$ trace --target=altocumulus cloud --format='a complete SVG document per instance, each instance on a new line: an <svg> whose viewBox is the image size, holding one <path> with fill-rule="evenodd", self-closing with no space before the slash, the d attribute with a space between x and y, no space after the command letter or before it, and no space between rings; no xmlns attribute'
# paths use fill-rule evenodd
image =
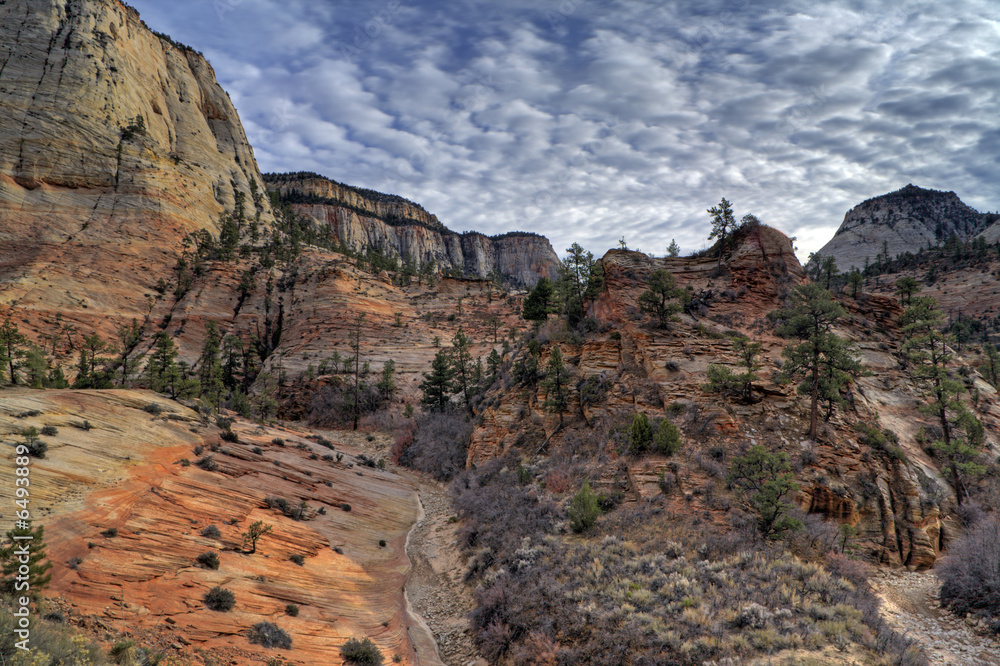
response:
<svg viewBox="0 0 1000 666"><path fill-rule="evenodd" d="M624 237L630 247L661 254L672 237L687 251L703 248L709 227L705 210L725 195L741 214L750 212L798 239L801 257L828 241L847 209L865 198L909 184L954 191L979 210L997 209L995 185L1000 179L1000 6L991 0L932 2L801 1L676 3L582 0L486 1L374 0L367 2L296 0L131 0L150 25L205 52L239 110L263 171L313 170L348 183L395 193L419 202L456 230L474 229L491 234L519 228L547 234L558 252L576 240L599 255Z"/></svg>

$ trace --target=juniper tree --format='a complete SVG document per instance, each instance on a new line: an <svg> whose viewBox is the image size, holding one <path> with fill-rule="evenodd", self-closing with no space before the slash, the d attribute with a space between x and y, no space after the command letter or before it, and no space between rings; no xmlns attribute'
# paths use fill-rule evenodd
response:
<svg viewBox="0 0 1000 666"><path fill-rule="evenodd" d="M785 381L802 376L799 391L811 397L809 437L816 438L818 431L819 400L825 395L840 388L849 377L860 372L860 367L854 358L852 346L846 344L830 331L836 320L844 316L845 312L828 291L813 282L794 287L791 294L789 307L775 312L770 315L783 321L777 328L778 335L801 339L801 343L784 348L782 354L786 361L781 373ZM843 372L830 372L824 380L824 370L830 368L843 369Z"/></svg>
<svg viewBox="0 0 1000 666"><path fill-rule="evenodd" d="M688 297L687 291L676 286L676 282L672 274L662 269L657 269L651 273L648 282L648 289L639 296L638 303L641 311L655 317L660 327L668 328L671 316L682 309L682 303L673 302L678 299L682 301Z"/></svg>
<svg viewBox="0 0 1000 666"><path fill-rule="evenodd" d="M955 492L957 504L962 505L966 493L964 479L969 475L981 474L986 469L975 460L978 456L977 447L982 445L984 436L982 424L964 405L961 399L966 389L961 382L950 378L947 367L953 356L947 346L948 336L940 331L943 316L932 297L916 297L904 313L903 332L906 339L903 349L911 366L911 375L924 389L930 400L920 410L937 418L942 432L942 438L931 445L947 458L946 468Z"/></svg>

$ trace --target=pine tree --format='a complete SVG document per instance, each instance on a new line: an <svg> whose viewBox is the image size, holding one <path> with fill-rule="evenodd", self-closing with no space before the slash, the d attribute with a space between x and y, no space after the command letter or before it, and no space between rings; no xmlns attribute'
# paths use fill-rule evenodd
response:
<svg viewBox="0 0 1000 666"><path fill-rule="evenodd" d="M747 337L739 337L732 340L733 351L739 356L740 365L746 370L738 375L725 366L710 364L707 373L710 382L704 386L705 390L716 392L726 395L736 395L742 401L746 403L753 403L753 383L757 378L756 371L760 369L761 365L758 359L762 351L762 343L750 341Z"/></svg>
<svg viewBox="0 0 1000 666"><path fill-rule="evenodd" d="M910 276L904 276L896 281L896 290L900 297L902 306L911 306L913 295L920 291L920 287L918 281L914 278Z"/></svg>
<svg viewBox="0 0 1000 666"><path fill-rule="evenodd" d="M864 280L863 275L855 268L848 274L848 282L852 289L852 298L856 299Z"/></svg>
<svg viewBox="0 0 1000 666"><path fill-rule="evenodd" d="M975 461L978 456L977 447L983 443L983 428L981 423L963 404L961 398L965 391L964 384L950 378L947 368L952 356L947 346L948 337L939 330L944 317L936 307L936 301L931 297L916 297L904 313L903 332L906 339L903 349L912 367L911 375L926 391L931 400L920 411L937 418L942 431L942 438L931 445L948 459L946 466L959 506L963 503L966 494L964 478L969 475L981 474L986 469Z"/></svg>
<svg viewBox="0 0 1000 666"><path fill-rule="evenodd" d="M452 393L452 380L454 375L448 352L442 349L438 351L433 360L430 373L423 373L424 381L420 384L420 388L423 393L421 403L432 411L445 411L450 404L450 397Z"/></svg>
<svg viewBox="0 0 1000 666"><path fill-rule="evenodd" d="M845 376L850 376L856 366L852 347L841 342L831 331L834 322L845 314L843 308L834 301L830 293L815 283L808 283L796 287L791 294L791 306L771 315L784 320L777 330L779 335L801 339L802 343L787 347L782 351L786 361L781 374L787 380L801 375L805 377L799 386L799 391L810 396L811 404L809 437L816 438L818 431L819 402L825 391L827 396L835 387L827 383L825 390L822 380L824 368L832 367L845 368ZM831 372L829 381L842 380L844 375ZM836 389L843 385L838 383Z"/></svg>
<svg viewBox="0 0 1000 666"><path fill-rule="evenodd" d="M49 387L49 379L50 371L49 362L42 348L36 345L31 344L24 354L24 361L22 366L27 374L26 380L29 387L36 389L40 389Z"/></svg>
<svg viewBox="0 0 1000 666"><path fill-rule="evenodd" d="M22 347L27 344L27 338L19 332L17 325L8 317L0 327L0 365L7 365L9 382L14 385L18 384L17 369L20 364L18 359L22 356Z"/></svg>
<svg viewBox="0 0 1000 666"><path fill-rule="evenodd" d="M719 250L718 255L717 272L721 271L721 262L724 248L729 239L730 233L736 224L733 210L730 202L723 197L719 205L713 207L707 211L712 217L712 230L708 239L719 238L718 242Z"/></svg>
<svg viewBox="0 0 1000 666"><path fill-rule="evenodd" d="M522 309L522 317L526 320L538 323L545 321L548 315L552 310L553 286L551 281L545 277L541 277L525 299Z"/></svg>
<svg viewBox="0 0 1000 666"><path fill-rule="evenodd" d="M139 359L132 359L132 355L142 340L142 327L134 317L130 323L119 326L116 332L120 350L119 365L122 369L121 386L126 386L132 373L138 369Z"/></svg>
<svg viewBox="0 0 1000 666"><path fill-rule="evenodd" d="M541 384L546 393L545 408L558 414L560 426L563 422L563 415L568 405L568 398L570 374L563 361L561 349L557 344L552 350L546 368L545 377Z"/></svg>
<svg viewBox="0 0 1000 666"><path fill-rule="evenodd" d="M29 596L37 602L44 587L50 582L51 576L49 572L52 566L46 557L44 538L44 527L40 525L34 529L29 522L25 526L16 527L6 533L7 543L0 547L0 593L12 596ZM27 566L28 571L26 575L19 571L20 566ZM22 560L26 555L27 563Z"/></svg>
<svg viewBox="0 0 1000 666"><path fill-rule="evenodd" d="M223 372L219 357L222 337L215 321L209 321L206 327L206 335L201 354L198 360L198 377L201 387L201 394L208 402L217 408L221 406L221 402L225 387L223 379Z"/></svg>
<svg viewBox="0 0 1000 666"><path fill-rule="evenodd" d="M673 238L667 248L667 256L672 258L679 257L680 247Z"/></svg>
<svg viewBox="0 0 1000 666"><path fill-rule="evenodd" d="M169 392L173 398L177 398L177 389L181 378L177 362L177 352L172 339L166 331L159 331L154 338L154 345L146 364L145 371L150 390L162 393Z"/></svg>
<svg viewBox="0 0 1000 666"><path fill-rule="evenodd" d="M682 301L688 298L688 294L686 290L678 288L672 274L665 270L659 269L651 273L648 283L649 289L640 295L638 301L641 311L656 317L660 327L668 328L671 316L682 309L681 303L671 302L677 299Z"/></svg>
<svg viewBox="0 0 1000 666"><path fill-rule="evenodd" d="M362 327L367 313L359 313L355 318L349 333L349 345L353 353L353 422L352 429L357 431L360 412L361 369L360 362L360 352L362 337Z"/></svg>
<svg viewBox="0 0 1000 666"><path fill-rule="evenodd" d="M453 371L453 392L459 395L463 404L469 412L473 413L471 401L476 388L474 378L475 366L470 349L471 343L460 327L452 340L452 347L450 353L450 360Z"/></svg>
<svg viewBox="0 0 1000 666"><path fill-rule="evenodd" d="M802 528L802 522L789 515L791 506L786 498L798 488L791 470L788 454L782 452L770 453L760 444L754 444L746 454L733 459L727 479L727 484L739 490L746 499L750 508L757 516L758 529L763 539L776 539L788 532L796 531Z"/></svg>

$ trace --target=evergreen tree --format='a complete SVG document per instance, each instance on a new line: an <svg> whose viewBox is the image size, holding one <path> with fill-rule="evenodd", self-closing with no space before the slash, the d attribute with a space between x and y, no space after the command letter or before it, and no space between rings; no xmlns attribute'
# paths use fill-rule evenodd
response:
<svg viewBox="0 0 1000 666"><path fill-rule="evenodd" d="M489 386L493 384L499 375L500 369L503 363L502 358L495 348L493 348L487 357L486 366L487 366L486 385Z"/></svg>
<svg viewBox="0 0 1000 666"><path fill-rule="evenodd" d="M28 521L26 526L16 527L6 533L7 542L0 549L0 593L13 597L28 596L36 601L40 599L42 590L50 582L51 576L49 572L52 566L46 557L44 538L44 527L40 525L34 529ZM27 566L29 572L25 575L18 571L21 566ZM26 556L27 562L21 560Z"/></svg>
<svg viewBox="0 0 1000 666"><path fill-rule="evenodd" d="M546 393L545 408L558 414L560 426L563 421L563 414L568 406L570 374L563 361L561 349L557 344L552 350L546 368L545 377L542 382L542 387Z"/></svg>
<svg viewBox="0 0 1000 666"><path fill-rule="evenodd" d="M719 238L718 242L719 250L718 255L717 272L721 271L721 262L724 248L729 239L730 233L736 225L735 220L734 213L730 202L723 197L719 205L713 207L707 211L712 217L712 230L708 239Z"/></svg>
<svg viewBox="0 0 1000 666"><path fill-rule="evenodd" d="M353 422L352 429L357 431L360 412L361 369L360 360L360 352L362 337L362 327L367 313L359 313L355 318L349 333L349 345L353 353Z"/></svg>
<svg viewBox="0 0 1000 666"><path fill-rule="evenodd" d="M839 273L834 256L828 256L823 259L821 267L821 273L825 289L831 290L834 279Z"/></svg>
<svg viewBox="0 0 1000 666"><path fill-rule="evenodd" d="M843 344L831 331L834 322L845 315L843 308L834 301L830 293L814 282L795 287L790 296L791 306L772 315L784 321L777 329L779 335L801 339L802 343L787 347L782 351L786 361L781 374L787 380L801 375L805 377L799 386L799 391L810 396L811 404L809 437L816 438L818 431L819 402L824 393L823 372L826 367L852 368L853 350L849 345ZM830 373L830 381L844 377L840 374ZM826 390L827 395L835 388L827 383Z"/></svg>
<svg viewBox="0 0 1000 666"><path fill-rule="evenodd" d="M219 356L222 338L217 325L214 321L209 321L206 327L206 335L201 354L198 360L198 378L200 383L202 397L217 408L221 407L221 401L226 388L223 379L223 371Z"/></svg>
<svg viewBox="0 0 1000 666"><path fill-rule="evenodd" d="M937 418L942 431L942 438L931 445L948 459L946 467L959 505L963 503L966 494L964 480L966 476L981 473L986 469L976 461L978 454L976 448L983 443L983 428L977 418L966 409L961 399L966 390L962 382L950 379L947 366L953 356L947 346L948 338L940 329L943 317L932 297L916 297L904 313L903 332L906 339L903 349L912 367L911 375L926 391L931 400L920 410Z"/></svg>
<svg viewBox="0 0 1000 666"><path fill-rule="evenodd" d="M5 365L7 370L10 383L15 385L18 383L17 370L20 364L19 359L22 354L22 347L27 344L27 338L19 332L17 325L8 317L0 327L0 365Z"/></svg>
<svg viewBox="0 0 1000 666"><path fill-rule="evenodd" d="M679 256L680 247L673 238L667 248L667 256L673 258Z"/></svg>
<svg viewBox="0 0 1000 666"><path fill-rule="evenodd" d="M762 351L762 343L750 341L747 337L739 337L732 340L733 351L739 356L741 366L746 370L738 375L725 366L710 364L707 371L709 382L704 388L709 391L716 392L726 395L735 395L742 401L748 403L753 402L753 383L757 378L756 371L760 369L761 365L758 359Z"/></svg>
<svg viewBox="0 0 1000 666"><path fill-rule="evenodd" d="M857 298L859 290L863 283L864 279L862 273L855 268L848 274L848 282L852 289L852 298Z"/></svg>
<svg viewBox="0 0 1000 666"><path fill-rule="evenodd" d="M904 276L896 281L896 291L900 296L902 306L910 306L912 303L912 296L920 291L920 287L918 281L914 278L910 276Z"/></svg>
<svg viewBox="0 0 1000 666"><path fill-rule="evenodd" d="M26 381L29 387L36 389L48 388L50 386L49 381L50 371L49 362L45 355L44 350L37 345L31 344L24 354L23 368L26 372Z"/></svg>
<svg viewBox="0 0 1000 666"><path fill-rule="evenodd" d="M549 313L552 312L552 302L554 289L551 281L545 277L541 277L525 299L522 309L522 318L529 321L540 323L545 321Z"/></svg>
<svg viewBox="0 0 1000 666"><path fill-rule="evenodd" d="M684 300L688 298L688 294L686 290L678 288L672 274L665 270L659 269L651 273L648 283L649 289L641 294L638 299L639 306L641 311L656 317L660 327L668 328L671 315L682 310L682 304L673 302L676 299Z"/></svg>
<svg viewBox="0 0 1000 666"><path fill-rule="evenodd" d="M397 388L395 380L395 362L391 359L384 362L379 381L376 385L376 387L384 401L390 401L396 392Z"/></svg>
<svg viewBox="0 0 1000 666"><path fill-rule="evenodd" d="M423 373L424 381L420 384L420 388L423 393L421 403L432 411L445 411L450 404L450 397L452 393L452 381L454 374L448 352L442 349L438 351L433 360L430 373Z"/></svg>
<svg viewBox="0 0 1000 666"><path fill-rule="evenodd" d="M137 370L140 360L132 356L142 339L142 327L134 317L130 323L119 326L116 333L120 351L118 364L122 371L121 386L126 386L132 374Z"/></svg>
<svg viewBox="0 0 1000 666"><path fill-rule="evenodd" d="M166 331L159 331L154 338L154 345L146 364L145 371L150 390L162 393L170 393L173 398L177 398L177 390L180 379L180 373L177 363L177 353L172 339Z"/></svg>
<svg viewBox="0 0 1000 666"><path fill-rule="evenodd" d="M789 515L791 507L787 497L799 488L791 471L788 455L782 452L770 453L760 444L754 444L746 454L733 459L727 479L729 486L738 489L746 499L751 510L756 514L759 532L764 539L774 539L782 537L786 533L802 529L802 522Z"/></svg>
<svg viewBox="0 0 1000 666"><path fill-rule="evenodd" d="M1000 353L992 343L986 342L983 346L983 351L986 356L986 361L980 368L986 378L995 388L1000 387Z"/></svg>
<svg viewBox="0 0 1000 666"><path fill-rule="evenodd" d="M560 267L557 289L570 322L573 326L583 318L586 303L594 299L603 288L603 267L594 260L592 253L585 251L578 243L574 243L567 250L567 255Z"/></svg>
<svg viewBox="0 0 1000 666"><path fill-rule="evenodd" d="M471 401L476 388L474 377L475 368L473 358L470 349L471 343L460 327L452 340L452 348L450 354L450 359L453 372L453 392L459 395L463 404L471 414L473 410Z"/></svg>

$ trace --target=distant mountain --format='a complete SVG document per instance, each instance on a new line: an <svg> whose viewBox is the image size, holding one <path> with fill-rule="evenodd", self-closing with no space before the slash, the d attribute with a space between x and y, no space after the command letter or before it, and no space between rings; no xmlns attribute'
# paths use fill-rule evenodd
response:
<svg viewBox="0 0 1000 666"><path fill-rule="evenodd" d="M886 248L890 257L905 252L916 252L925 247L938 245L954 234L963 240L969 240L987 229L994 216L979 212L963 203L955 193L922 188L909 184L902 189L866 200L848 211L834 237L818 253L835 257L839 270L847 270L853 266L863 269L866 260L871 261Z"/></svg>
<svg viewBox="0 0 1000 666"><path fill-rule="evenodd" d="M342 246L359 253L376 250L403 260L408 257L418 263L428 263L444 269L459 268L463 274L485 277L495 273L508 283L520 286L533 286L541 276L556 279L560 261L547 238L531 232L514 232L492 237L476 232L458 233L447 228L433 215L418 204L398 196L343 184L314 173L264 174L265 184L268 190L277 194L279 201L322 228L329 228Z"/></svg>

